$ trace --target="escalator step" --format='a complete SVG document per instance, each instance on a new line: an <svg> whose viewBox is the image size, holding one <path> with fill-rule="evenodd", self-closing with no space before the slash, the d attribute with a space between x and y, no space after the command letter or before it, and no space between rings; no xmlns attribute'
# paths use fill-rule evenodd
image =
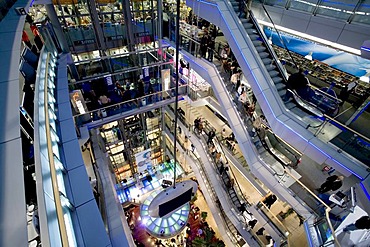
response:
<svg viewBox="0 0 370 247"><path fill-rule="evenodd" d="M231 1L229 2L233 5L231 6L235 6L239 7L239 3L235 1Z"/></svg>
<svg viewBox="0 0 370 247"><path fill-rule="evenodd" d="M269 57L269 53L265 52L261 52L260 54L259 52L259 55L261 58L262 59Z"/></svg>
<svg viewBox="0 0 370 247"><path fill-rule="evenodd" d="M246 31L249 35L252 34L258 34L258 33L255 29L251 28L247 28Z"/></svg>
<svg viewBox="0 0 370 247"><path fill-rule="evenodd" d="M265 66L266 65L272 64L272 60L269 58L266 58L262 59L262 60Z"/></svg>
<svg viewBox="0 0 370 247"><path fill-rule="evenodd" d="M266 69L269 71L276 69L276 66L273 64L268 64L267 66L266 64ZM258 49L257 50L258 52Z"/></svg>
<svg viewBox="0 0 370 247"><path fill-rule="evenodd" d="M242 22L244 28L247 29L254 27L253 26L253 24L246 22L244 23Z"/></svg>
<svg viewBox="0 0 370 247"><path fill-rule="evenodd" d="M243 25L244 25L248 24L249 28L252 28L253 27L253 23L250 22L250 20L243 17L239 19L241 20L241 21Z"/></svg>
<svg viewBox="0 0 370 247"><path fill-rule="evenodd" d="M275 77L279 75L280 73L277 71L276 70L273 70L268 72L269 73L271 77Z"/></svg>
<svg viewBox="0 0 370 247"><path fill-rule="evenodd" d="M237 6L233 6L234 11L237 12L237 15L239 11L239 7Z"/></svg>
<svg viewBox="0 0 370 247"><path fill-rule="evenodd" d="M250 35L249 36L252 41L258 40L260 37L258 34L252 34Z"/></svg>
<svg viewBox="0 0 370 247"><path fill-rule="evenodd" d="M257 47L256 48L257 52L264 52L266 49L267 48L263 46L259 46Z"/></svg>
<svg viewBox="0 0 370 247"><path fill-rule="evenodd" d="M291 102L288 102L285 104L286 108L290 110L296 107L296 104L295 103L290 101Z"/></svg>
<svg viewBox="0 0 370 247"><path fill-rule="evenodd" d="M284 89L282 89L279 91L278 92L280 96L280 97L284 97L286 93L286 90ZM293 100L292 97L288 102Z"/></svg>
<svg viewBox="0 0 370 247"><path fill-rule="evenodd" d="M279 84L275 84L276 88L278 91L285 90L286 86L286 85L282 83L277 83Z"/></svg>
<svg viewBox="0 0 370 247"><path fill-rule="evenodd" d="M252 44L256 47L263 45L263 42L259 40L255 40L251 42L254 43Z"/></svg>
<svg viewBox="0 0 370 247"><path fill-rule="evenodd" d="M283 79L280 77L273 77L272 79L275 85L281 83L283 83Z"/></svg>

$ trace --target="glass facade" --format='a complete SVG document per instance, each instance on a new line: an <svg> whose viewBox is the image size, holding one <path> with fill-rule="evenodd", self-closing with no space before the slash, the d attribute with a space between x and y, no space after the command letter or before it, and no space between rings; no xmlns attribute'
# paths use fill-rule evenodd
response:
<svg viewBox="0 0 370 247"><path fill-rule="evenodd" d="M326 0L322 1L312 0L264 0L263 3L267 5L282 7L288 9L292 9L309 13L322 16L334 18L338 20L343 20L349 22L354 22L359 23L370 24L370 1L366 0L362 1L362 0L353 1L349 0L334 1Z"/></svg>

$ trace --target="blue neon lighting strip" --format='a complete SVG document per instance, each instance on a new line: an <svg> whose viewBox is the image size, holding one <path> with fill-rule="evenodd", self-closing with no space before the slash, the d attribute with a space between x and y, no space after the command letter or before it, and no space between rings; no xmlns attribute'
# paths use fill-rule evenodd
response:
<svg viewBox="0 0 370 247"><path fill-rule="evenodd" d="M310 247L314 247L313 243L312 242L311 235L307 221L304 222L304 227L307 234L306 233L309 244Z"/></svg>
<svg viewBox="0 0 370 247"><path fill-rule="evenodd" d="M365 51L370 52L370 48L362 46L361 47L360 49Z"/></svg>
<svg viewBox="0 0 370 247"><path fill-rule="evenodd" d="M366 188L365 187L361 181L360 185L362 188L368 200L370 201L370 195Z"/></svg>

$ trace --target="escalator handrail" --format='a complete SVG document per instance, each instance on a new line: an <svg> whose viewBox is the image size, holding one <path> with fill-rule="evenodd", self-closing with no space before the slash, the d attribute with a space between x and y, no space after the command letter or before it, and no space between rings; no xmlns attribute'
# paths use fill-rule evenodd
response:
<svg viewBox="0 0 370 247"><path fill-rule="evenodd" d="M275 134L270 127L263 124L262 124L265 129L267 128L268 131L271 132L274 137L277 141L278 142L288 146L294 150L298 153L301 153L297 150L293 148L295 147L291 147L291 145L285 142L281 141L282 139ZM290 150L288 149L286 149L287 151L295 157L297 161L301 158L299 157ZM302 157L302 154L301 155Z"/></svg>
<svg viewBox="0 0 370 247"><path fill-rule="evenodd" d="M266 36L263 31L260 30L259 25L257 20L254 16L253 12L250 9L249 13L249 17L252 21L258 33L263 40L264 43L269 53L273 58L273 60L275 63L286 85L287 78L288 79L286 74L279 59L271 45L270 45Z"/></svg>
<svg viewBox="0 0 370 247"><path fill-rule="evenodd" d="M210 194L213 199L218 206L219 206L222 208L221 202L219 205L217 202L218 197L216 192L211 182L207 172L204 167L203 163L195 154L189 156L192 158L197 164L198 162L199 167L206 178L206 181L207 179L211 192L212 190L212 195ZM224 225L227 229L228 229L231 234L232 232L224 217L227 217L227 215L222 214L221 220L222 218ZM171 135L172 133L169 127L166 125L167 129L170 131ZM184 147L181 143L181 147L184 148ZM222 210L220 210L220 212L225 212ZM172 108L169 109L173 110ZM236 237L235 235L234 237Z"/></svg>
<svg viewBox="0 0 370 247"><path fill-rule="evenodd" d="M276 27L274 22L268 12L264 4L263 3L261 4L263 9L270 21L279 37L280 42L281 42L288 53L288 54L296 68L298 69L299 67L292 56L289 49L288 48L285 43L280 33Z"/></svg>
<svg viewBox="0 0 370 247"><path fill-rule="evenodd" d="M237 180L235 175L231 168L229 171L235 179L234 180L234 185L235 183L237 187L240 195L239 195L243 200L249 206L251 205L242 192L242 191L239 184L238 180ZM230 163L229 162L225 153L223 149L225 149L224 148L218 136L217 135L213 138L215 138L220 147L223 158L224 156L226 160L226 164ZM209 124L208 122L207 120L207 124Z"/></svg>

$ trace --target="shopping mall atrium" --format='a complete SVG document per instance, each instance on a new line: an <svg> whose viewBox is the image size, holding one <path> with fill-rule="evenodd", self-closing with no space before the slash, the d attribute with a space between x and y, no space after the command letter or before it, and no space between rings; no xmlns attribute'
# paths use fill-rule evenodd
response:
<svg viewBox="0 0 370 247"><path fill-rule="evenodd" d="M0 188L0 246L102 247L143 246L215 246L366 247L370 246L370 85L370 0L315 1L311 0L120 0L5 0L1 2L0 23L1 97Z"/></svg>

